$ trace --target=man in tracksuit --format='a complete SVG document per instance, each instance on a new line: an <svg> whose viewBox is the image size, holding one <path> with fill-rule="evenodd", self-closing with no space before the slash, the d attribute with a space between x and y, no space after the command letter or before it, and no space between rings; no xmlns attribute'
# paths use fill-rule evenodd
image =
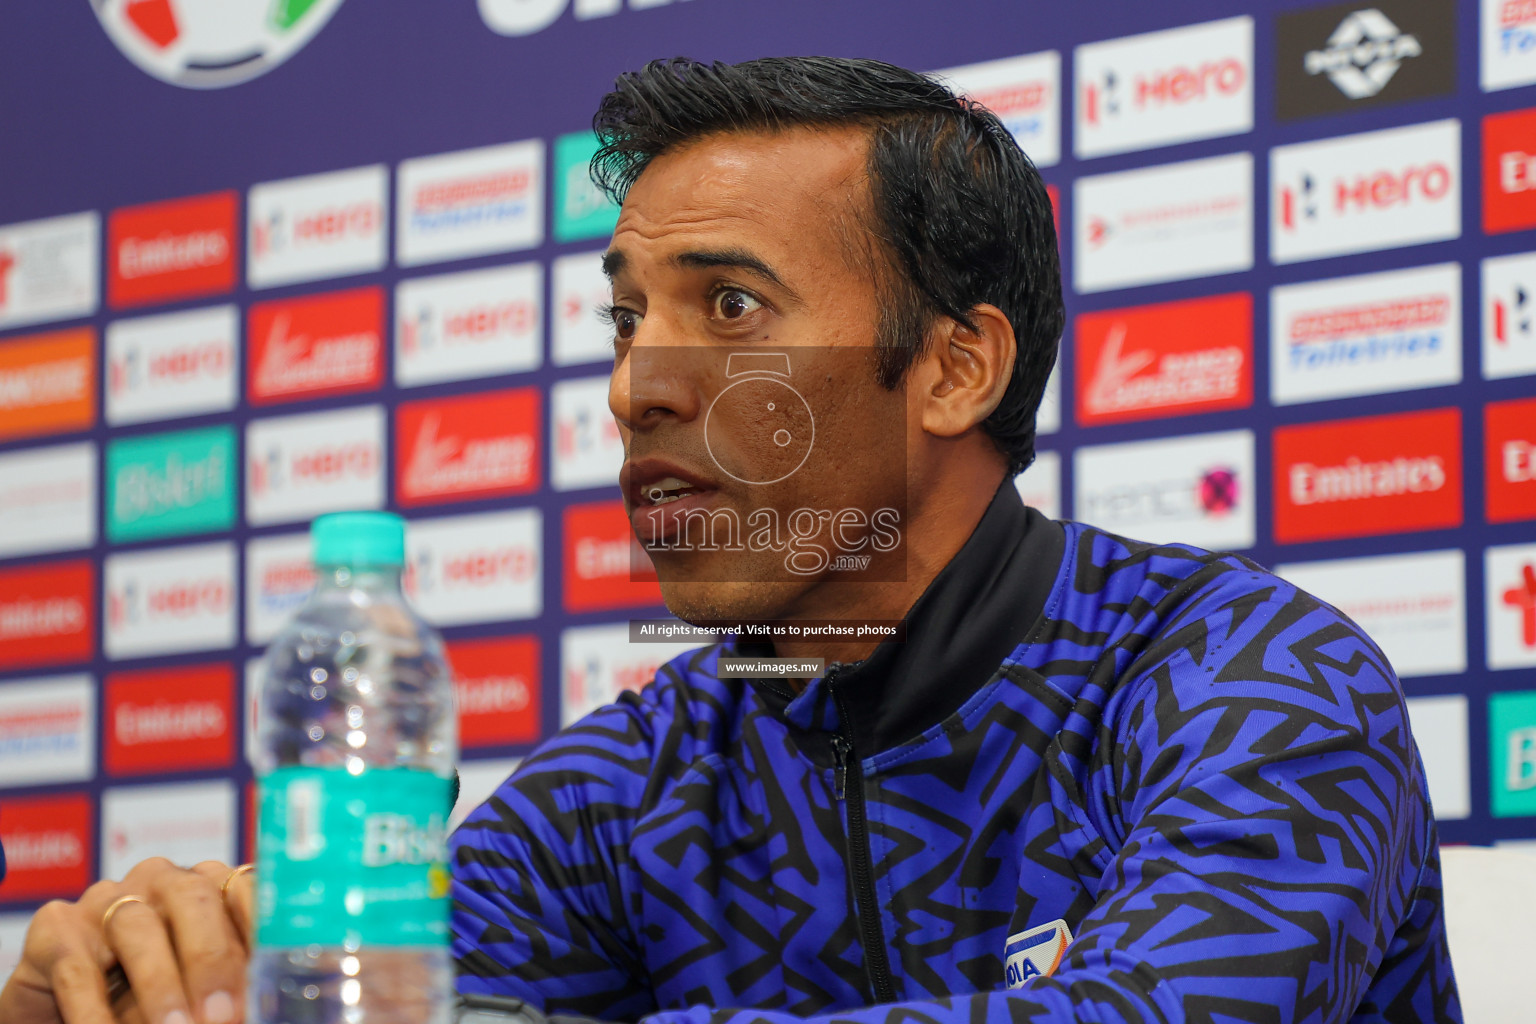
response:
<svg viewBox="0 0 1536 1024"><path fill-rule="evenodd" d="M1457 1022L1461 1019L1444 932L1435 826L1400 687L1382 653L1343 615L1238 556L1136 542L1025 509L1009 481L1034 458L1034 419L1064 321L1051 208L1040 177L995 118L917 75L870 62L805 59L714 66L662 61L621 79L599 110L595 175L624 205L608 255L616 356L610 402L626 444L625 501L672 612L690 622L771 624L776 634L691 652L662 667L652 685L588 716L542 745L455 835L453 922L462 993L516 997L547 1013L654 1022L925 1021ZM722 673L721 658L771 656L826 659L824 672L738 679ZM785 626L904 620L904 640L805 639ZM735 353L784 354L778 375L739 376Z"/></svg>

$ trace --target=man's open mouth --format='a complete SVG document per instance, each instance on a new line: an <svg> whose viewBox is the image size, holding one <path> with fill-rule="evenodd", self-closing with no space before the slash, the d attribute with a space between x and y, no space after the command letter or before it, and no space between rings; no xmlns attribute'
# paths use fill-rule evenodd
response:
<svg viewBox="0 0 1536 1024"><path fill-rule="evenodd" d="M641 496L645 502L652 506L663 505L693 494L702 492L703 488L689 483L678 478L669 476L653 482L643 487Z"/></svg>

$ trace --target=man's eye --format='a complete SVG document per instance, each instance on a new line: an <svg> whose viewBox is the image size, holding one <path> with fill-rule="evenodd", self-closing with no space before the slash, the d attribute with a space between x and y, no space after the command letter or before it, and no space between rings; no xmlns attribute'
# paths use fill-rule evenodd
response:
<svg viewBox="0 0 1536 1024"><path fill-rule="evenodd" d="M737 289L726 288L715 293L712 300L715 314L721 319L732 320L740 318L762 308L762 303L750 294Z"/></svg>
<svg viewBox="0 0 1536 1024"><path fill-rule="evenodd" d="M608 312L613 323L616 338L620 340L632 340L643 317L634 311L620 307L611 307Z"/></svg>

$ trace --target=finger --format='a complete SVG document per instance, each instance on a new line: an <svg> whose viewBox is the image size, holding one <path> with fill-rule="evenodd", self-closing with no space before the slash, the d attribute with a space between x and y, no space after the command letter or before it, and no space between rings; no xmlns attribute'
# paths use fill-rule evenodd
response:
<svg viewBox="0 0 1536 1024"><path fill-rule="evenodd" d="M253 944L253 924L254 888L252 872L246 870L237 876L231 877L235 869L218 861L205 861L195 866L193 870L216 884L222 892L226 910L233 921L236 930L248 950Z"/></svg>
<svg viewBox="0 0 1536 1024"><path fill-rule="evenodd" d="M82 947L63 955L53 963L50 975L50 987L61 1017L65 1024L116 1024L108 1000L105 979L90 953Z"/></svg>
<svg viewBox="0 0 1536 1024"><path fill-rule="evenodd" d="M219 893L219 883L203 872L195 870L157 876L150 895L157 910L167 923L180 970L182 984L195 1021L201 1024L231 1024L243 996L246 949Z"/></svg>
<svg viewBox="0 0 1536 1024"><path fill-rule="evenodd" d="M138 1003L146 1018L158 1024L191 1024L192 1019L182 981L180 968L163 920L158 912L146 902L130 902L119 907L106 923L105 934L107 942L124 968Z"/></svg>

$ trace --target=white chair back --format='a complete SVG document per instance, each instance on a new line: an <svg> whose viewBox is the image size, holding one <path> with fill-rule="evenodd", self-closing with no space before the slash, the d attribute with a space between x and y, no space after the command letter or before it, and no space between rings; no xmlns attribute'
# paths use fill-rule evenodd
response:
<svg viewBox="0 0 1536 1024"><path fill-rule="evenodd" d="M1441 848L1444 901L1448 940L1466 1024L1527 1024L1536 1020L1536 854L1524 850L1448 845Z"/></svg>

